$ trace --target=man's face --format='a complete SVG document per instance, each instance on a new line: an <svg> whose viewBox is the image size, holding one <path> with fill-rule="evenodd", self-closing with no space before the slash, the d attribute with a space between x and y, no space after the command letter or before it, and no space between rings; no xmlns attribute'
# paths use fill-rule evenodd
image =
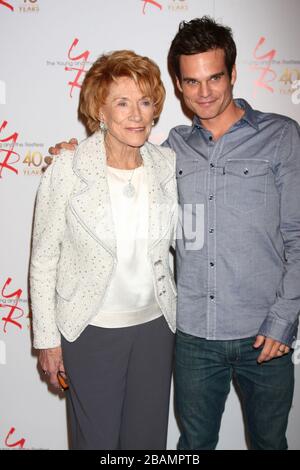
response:
<svg viewBox="0 0 300 470"><path fill-rule="evenodd" d="M223 49L217 49L192 55L180 55L180 67L181 77L177 79L177 86L182 93L186 106L202 120L212 120L221 115L232 101L232 89L236 79L236 70L234 66L230 80L225 63L225 55Z"/></svg>

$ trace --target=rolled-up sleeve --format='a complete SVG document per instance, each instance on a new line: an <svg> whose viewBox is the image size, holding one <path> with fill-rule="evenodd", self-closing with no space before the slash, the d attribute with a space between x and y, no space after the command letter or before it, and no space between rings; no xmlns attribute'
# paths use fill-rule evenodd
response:
<svg viewBox="0 0 300 470"><path fill-rule="evenodd" d="M265 336L270 337L290 346L296 338L296 334L300 309L300 127L296 122L289 120L283 127L277 149L276 164L276 185L278 189L280 197L280 229L283 239L285 256L283 277L277 293L276 301L271 308L268 315L262 324L259 333Z"/></svg>

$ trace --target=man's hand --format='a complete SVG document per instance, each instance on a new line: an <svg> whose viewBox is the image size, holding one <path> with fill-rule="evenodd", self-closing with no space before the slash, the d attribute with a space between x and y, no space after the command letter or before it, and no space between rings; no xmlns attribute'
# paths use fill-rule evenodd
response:
<svg viewBox="0 0 300 470"><path fill-rule="evenodd" d="M263 362L269 361L272 359L282 356L290 351L290 348L284 344L271 338L262 335L258 335L254 344L253 345L254 348L257 349L263 346L263 348L257 360L259 364Z"/></svg>
<svg viewBox="0 0 300 470"><path fill-rule="evenodd" d="M76 138L72 138L67 142L61 142L56 144L55 147L51 147L47 150L52 156L55 155L59 155L62 149L74 151L75 150L77 145L78 145L78 142ZM45 162L47 166L45 169L52 163L52 157L47 155L44 159L44 163Z"/></svg>
<svg viewBox="0 0 300 470"><path fill-rule="evenodd" d="M62 356L62 351L60 346L55 348L43 349L39 351L39 362L44 373L48 375L51 384L57 389L61 389L60 385L57 378L57 374L59 371L64 373L65 376L65 371Z"/></svg>

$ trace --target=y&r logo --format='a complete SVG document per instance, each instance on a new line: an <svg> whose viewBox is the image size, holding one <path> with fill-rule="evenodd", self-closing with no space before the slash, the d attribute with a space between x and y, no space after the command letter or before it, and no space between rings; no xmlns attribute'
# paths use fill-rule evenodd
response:
<svg viewBox="0 0 300 470"><path fill-rule="evenodd" d="M169 11L175 11L173 12L188 10L188 0L168 0L168 1L166 6ZM154 7L162 11L164 7L163 7L162 3L157 2L159 1L151 0L141 0L143 3L143 9L142 11L145 16L146 12L146 9L147 5Z"/></svg>
<svg viewBox="0 0 300 470"><path fill-rule="evenodd" d="M0 308L9 309L9 312L7 316L0 318L4 323L4 327L3 329L4 333L7 333L7 325L10 324L15 326L20 329L22 329L22 324L18 320L24 316L24 310L18 306L22 293L22 289L18 289L14 292L9 293L5 292L8 285L9 286L12 280L11 278L8 278L5 283L1 291L1 295L3 300L4 301L12 299L14 300L14 304L12 305L8 303L0 303ZM19 316L15 317L14 316L16 312L19 312Z"/></svg>
<svg viewBox="0 0 300 470"><path fill-rule="evenodd" d="M75 38L68 52L68 59L72 61L77 61L82 60L81 64L80 62L80 67L65 67L66 72L67 71L73 71L77 72L74 80L67 83L71 86L70 95L71 99L72 97L73 89L76 88L81 88L81 84L79 81L81 77L81 75L86 73L85 66L89 56L90 52L87 50L79 55L71 57L71 53L76 46L78 45L79 41L77 38Z"/></svg>
<svg viewBox="0 0 300 470"><path fill-rule="evenodd" d="M160 9L161 11L162 9L163 8L161 4L154 0L142 0L143 4L143 14L145 14L146 8L147 5L151 5Z"/></svg>
<svg viewBox="0 0 300 470"><path fill-rule="evenodd" d="M0 7L1 5L11 10L12 11L14 11L14 7L10 4L7 2L3 0L0 0Z"/></svg>
<svg viewBox="0 0 300 470"><path fill-rule="evenodd" d="M2 172L5 168L6 170L11 171L18 174L18 170L14 166L20 159L19 154L14 151L14 147L18 138L18 133L15 132L10 136L0 140L0 178L2 178ZM0 134L6 127L8 121L4 121L0 127ZM9 161L12 155L16 156L18 158L13 161ZM8 149L2 148L1 144L8 145ZM2 154L4 154L3 160L1 161Z"/></svg>
<svg viewBox="0 0 300 470"><path fill-rule="evenodd" d="M262 88L272 93L274 92L274 88L270 84L276 79L277 75L275 71L271 68L272 62L276 54L275 48L264 54L258 55L258 51L265 42L265 38L261 37L258 42L255 48L254 53L254 57L259 63L257 66L256 64L251 67L254 69L260 71L260 75L258 79L254 83L255 88L254 89L254 98L258 88Z"/></svg>
<svg viewBox="0 0 300 470"><path fill-rule="evenodd" d="M11 437L15 432L15 428L13 426L6 437L5 442L5 446L8 448L18 448L23 449L26 441L24 438L22 438L17 441L13 442L9 442L9 441Z"/></svg>
<svg viewBox="0 0 300 470"><path fill-rule="evenodd" d="M291 98L292 98L292 103L297 105L300 104L300 80L297 80L293 81L291 86L293 91Z"/></svg>

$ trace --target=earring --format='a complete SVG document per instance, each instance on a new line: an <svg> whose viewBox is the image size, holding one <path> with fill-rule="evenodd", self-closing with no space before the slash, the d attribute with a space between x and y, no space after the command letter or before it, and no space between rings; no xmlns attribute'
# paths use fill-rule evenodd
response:
<svg viewBox="0 0 300 470"><path fill-rule="evenodd" d="M99 125L100 129L102 132L106 132L107 131L107 127L104 121L100 120L100 124Z"/></svg>
<svg viewBox="0 0 300 470"><path fill-rule="evenodd" d="M155 124L155 120L153 118L152 124L152 128Z"/></svg>

